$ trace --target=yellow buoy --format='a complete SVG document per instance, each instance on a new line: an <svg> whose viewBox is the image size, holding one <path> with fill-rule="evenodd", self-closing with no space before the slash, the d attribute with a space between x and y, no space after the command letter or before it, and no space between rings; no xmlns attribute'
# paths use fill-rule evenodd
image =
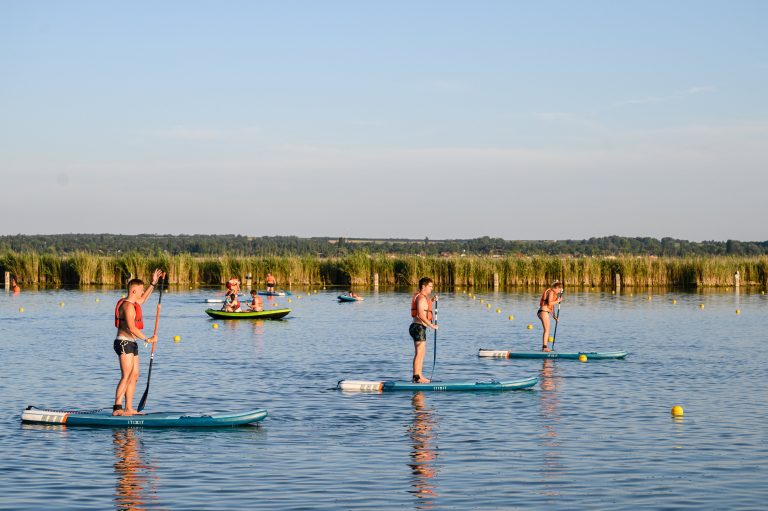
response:
<svg viewBox="0 0 768 511"><path fill-rule="evenodd" d="M647 298L648 301L651 301L652 300L652 296L649 295Z"/></svg>
<svg viewBox="0 0 768 511"><path fill-rule="evenodd" d="M301 299L301 295L297 295L297 299Z"/></svg>
<svg viewBox="0 0 768 511"><path fill-rule="evenodd" d="M288 298L287 301L289 303L293 302L292 301L292 299Z"/></svg>
<svg viewBox="0 0 768 511"><path fill-rule="evenodd" d="M60 301L59 306L62 307L64 306L64 302L61 302Z"/></svg>
<svg viewBox="0 0 768 511"><path fill-rule="evenodd" d="M615 290L613 290L612 293L613 294L615 295Z"/></svg>
<svg viewBox="0 0 768 511"><path fill-rule="evenodd" d="M97 303L100 302L100 298L96 297L98 298L95 298L95 302Z"/></svg>
<svg viewBox="0 0 768 511"><path fill-rule="evenodd" d="M533 325L532 324L528 324L527 327L527 329L531 330L533 329Z"/></svg>
<svg viewBox="0 0 768 511"><path fill-rule="evenodd" d="M676 298L675 300L674 298L672 301L672 304L676 304L677 302Z"/></svg>
<svg viewBox="0 0 768 511"><path fill-rule="evenodd" d="M22 313L26 310L22 307L18 307L20 308L18 309L20 313Z"/></svg>
<svg viewBox="0 0 768 511"><path fill-rule="evenodd" d="M497 313L501 313L501 309L499 308L497 308L496 311Z"/></svg>
<svg viewBox="0 0 768 511"><path fill-rule="evenodd" d="M487 308L491 308L491 304L489 303L487 304L486 305Z"/></svg>
<svg viewBox="0 0 768 511"><path fill-rule="evenodd" d="M277 307L279 304L275 302L273 305L273 307Z"/></svg>
<svg viewBox="0 0 768 511"><path fill-rule="evenodd" d="M484 299L480 299L480 302L481 304L484 303Z"/></svg>
<svg viewBox="0 0 768 511"><path fill-rule="evenodd" d="M318 291L316 290L314 290L314 294L317 294Z"/></svg>
<svg viewBox="0 0 768 511"><path fill-rule="evenodd" d="M738 309L737 308L735 312L737 315L740 314L740 310Z"/></svg>
<svg viewBox="0 0 768 511"><path fill-rule="evenodd" d="M554 337L553 336L549 336L548 339L549 342L553 342L554 341Z"/></svg>
<svg viewBox="0 0 768 511"><path fill-rule="evenodd" d="M674 405L671 410L671 414L676 417L681 417L684 415L684 411L683 407L679 405Z"/></svg>
<svg viewBox="0 0 768 511"><path fill-rule="evenodd" d="M702 309L705 307L703 303L698 306Z"/></svg>
<svg viewBox="0 0 768 511"><path fill-rule="evenodd" d="M514 316L513 315L509 315L508 319L511 321L512 320L514 320Z"/></svg>
<svg viewBox="0 0 768 511"><path fill-rule="evenodd" d="M587 362L588 358L586 354L580 354L578 358L579 361L582 362Z"/></svg>
<svg viewBox="0 0 768 511"><path fill-rule="evenodd" d="M180 342L181 340L181 336L177 335L173 337L174 342Z"/></svg>
<svg viewBox="0 0 768 511"><path fill-rule="evenodd" d="M217 323L213 323L212 326L212 328L217 329L219 328L219 325Z"/></svg>

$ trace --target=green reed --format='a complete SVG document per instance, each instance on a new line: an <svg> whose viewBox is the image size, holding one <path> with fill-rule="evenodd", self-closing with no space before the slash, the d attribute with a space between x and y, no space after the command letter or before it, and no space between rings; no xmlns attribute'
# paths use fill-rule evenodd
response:
<svg viewBox="0 0 768 511"><path fill-rule="evenodd" d="M310 256L206 256L128 253L110 257L81 251L68 255L42 254L10 251L0 255L0 270L11 272L20 282L52 284L93 284L124 285L130 276L148 279L156 267L168 271L168 283L184 285L221 285L234 276L244 283L250 274L253 288L263 287L267 271L275 276L280 287L311 284L336 285L372 285L376 274L380 285L415 286L421 277L430 276L440 287L492 287L496 278L500 287L547 286L557 279L572 287L613 287L618 273L621 277L621 285L633 287L677 286L692 287L717 287L734 286L734 273L739 272L741 285L768 285L768 256L707 256L668 258L624 256L592 257L547 256L465 257L428 257L417 255L374 255L358 252L341 257L321 258Z"/></svg>

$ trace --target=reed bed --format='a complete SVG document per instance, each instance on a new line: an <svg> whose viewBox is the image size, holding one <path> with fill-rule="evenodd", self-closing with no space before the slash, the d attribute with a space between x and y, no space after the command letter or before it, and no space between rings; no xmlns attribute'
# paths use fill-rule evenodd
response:
<svg viewBox="0 0 768 511"><path fill-rule="evenodd" d="M154 268L161 268L168 272L168 283L182 285L221 285L233 276L245 283L248 275L252 276L253 287L262 287L266 273L271 271L282 288L297 285L372 285L377 274L381 285L414 286L422 276L430 276L438 286L491 288L496 277L500 287L545 286L557 279L572 287L614 287L618 273L624 287L725 287L735 285L735 272L739 273L741 286L768 286L768 256L707 256L668 258L626 256L614 257L518 256L496 257L427 257L416 255L371 255L359 252L341 257L323 258L308 256L204 256L132 253L110 256L81 252L66 255L42 254L31 252L6 252L0 255L0 271L9 271L20 283L53 285L70 284L122 285L132 276L147 279Z"/></svg>

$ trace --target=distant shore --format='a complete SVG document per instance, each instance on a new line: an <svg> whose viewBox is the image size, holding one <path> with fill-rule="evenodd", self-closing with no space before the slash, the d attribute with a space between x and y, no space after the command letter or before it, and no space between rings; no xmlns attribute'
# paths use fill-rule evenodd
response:
<svg viewBox="0 0 768 511"><path fill-rule="evenodd" d="M68 254L6 251L0 254L0 275L7 273L22 284L63 285L122 285L132 276L147 278L155 267L167 270L169 284L218 285L235 275L244 283L250 274L255 288L260 284L268 271L275 275L281 288L296 285L375 285L414 286L421 276L431 276L439 286L453 286L487 288L501 288L525 286L545 286L558 279L570 287L731 287L737 285L766 287L768 283L768 256L696 256L674 257L636 256L596 256L582 257L549 255L533 256L434 256L369 254L357 252L338 257L300 256L206 256L162 253L155 255L128 253L120 255L105 255L83 252Z"/></svg>

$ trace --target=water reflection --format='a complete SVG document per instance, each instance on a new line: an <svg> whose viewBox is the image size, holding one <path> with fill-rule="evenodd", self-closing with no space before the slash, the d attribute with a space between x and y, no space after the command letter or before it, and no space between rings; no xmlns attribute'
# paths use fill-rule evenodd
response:
<svg viewBox="0 0 768 511"><path fill-rule="evenodd" d="M541 438L544 452L543 478L545 482L554 482L561 476L562 472L560 441L558 439L558 423L560 419L558 395L559 386L562 380L557 373L557 365L554 359L544 359L539 378L541 392L539 392L540 398L540 407L542 418L542 427L543 433ZM548 495L560 495L557 486L548 486Z"/></svg>
<svg viewBox="0 0 768 511"><path fill-rule="evenodd" d="M425 405L425 396L423 392L415 392L411 400L413 411L413 421L408 430L412 446L409 465L412 475L411 483L412 487L411 493L416 497L414 509L431 509L434 505L434 500L438 497L436 484L431 480L437 475L437 468L435 462L437 455L435 444L435 431L436 424L432 410Z"/></svg>
<svg viewBox="0 0 768 511"><path fill-rule="evenodd" d="M139 436L140 432L132 428L114 430L113 436L114 452L117 459L114 466L117 479L114 498L115 506L118 511L129 511L146 509L148 505L154 506L157 500L155 486L158 479L153 473L155 469L142 459L144 448Z"/></svg>

